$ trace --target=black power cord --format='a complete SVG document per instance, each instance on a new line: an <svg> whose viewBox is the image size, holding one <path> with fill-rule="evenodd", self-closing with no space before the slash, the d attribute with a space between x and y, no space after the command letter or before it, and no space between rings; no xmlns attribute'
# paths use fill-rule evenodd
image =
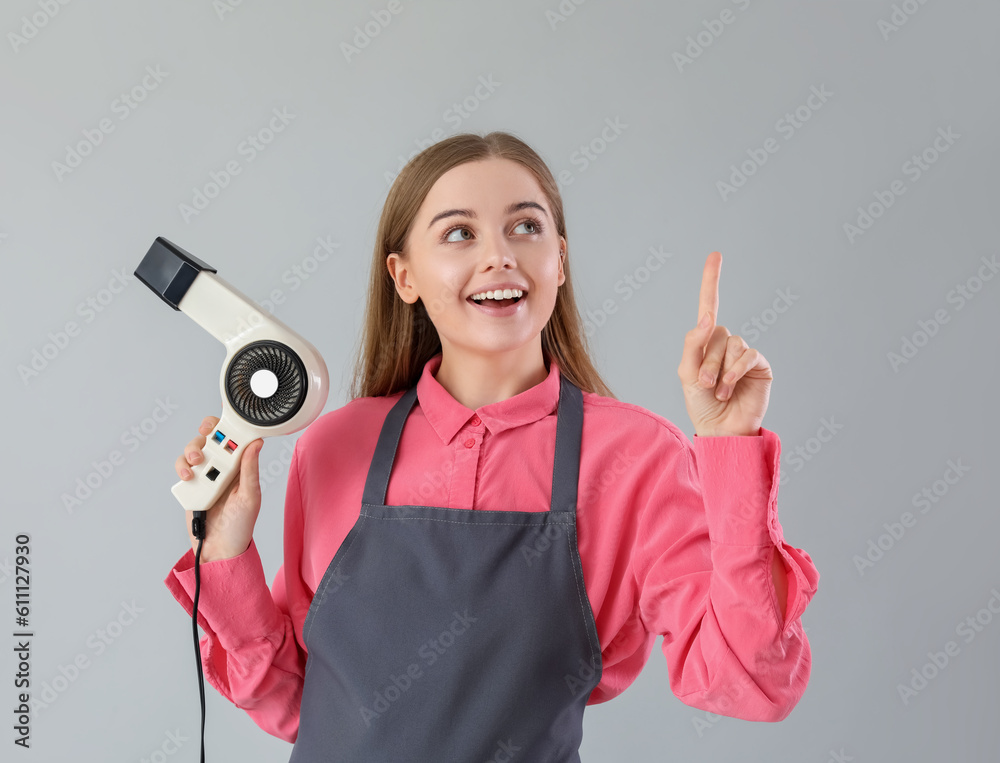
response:
<svg viewBox="0 0 1000 763"><path fill-rule="evenodd" d="M198 672L200 698L201 704L201 763L205 763L205 716L206 706L202 663L198 635L197 611L200 592L200 561L202 548L206 534L206 511L194 511L192 522L192 533L198 540L197 549L195 555L195 593L193 602L192 623L195 655Z"/></svg>

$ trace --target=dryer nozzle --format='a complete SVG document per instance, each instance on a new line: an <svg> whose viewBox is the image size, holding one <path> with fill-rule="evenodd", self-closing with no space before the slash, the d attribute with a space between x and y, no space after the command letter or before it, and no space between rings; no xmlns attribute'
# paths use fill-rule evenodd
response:
<svg viewBox="0 0 1000 763"><path fill-rule="evenodd" d="M216 269L192 255L163 237L158 236L133 274L175 310L179 310L179 303L201 270L216 273Z"/></svg>

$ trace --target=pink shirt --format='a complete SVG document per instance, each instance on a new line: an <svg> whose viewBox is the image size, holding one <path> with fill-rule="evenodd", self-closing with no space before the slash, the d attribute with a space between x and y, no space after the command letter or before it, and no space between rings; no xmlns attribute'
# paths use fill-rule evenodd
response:
<svg viewBox="0 0 1000 763"><path fill-rule="evenodd" d="M780 447L778 436L762 427L756 437L694 437L693 444L671 421L640 407L585 391L578 501L578 540L586 587L602 649L603 675L587 704L606 702L624 691L641 672L660 634L672 692L688 706L746 720L779 722L789 714L805 691L811 668L811 651L799 618L817 589L819 574L807 552L785 544L776 511ZM359 398L316 419L296 441L285 497L284 560L269 589L254 541L241 556L202 564L199 615L202 657L206 680L267 732L292 743L296 738L306 658L301 630L314 593L337 549L359 516L364 483L384 417L403 392L389 396ZM560 371L553 360L547 379L514 397L470 410L455 400L433 376L442 361L440 353L426 363L417 385L418 399L403 429L386 497L386 505L432 505L459 509L543 511L549 508ZM190 617L194 590L194 554L189 548L164 581ZM781 554L788 582L786 613L780 613L771 571L773 554Z"/></svg>

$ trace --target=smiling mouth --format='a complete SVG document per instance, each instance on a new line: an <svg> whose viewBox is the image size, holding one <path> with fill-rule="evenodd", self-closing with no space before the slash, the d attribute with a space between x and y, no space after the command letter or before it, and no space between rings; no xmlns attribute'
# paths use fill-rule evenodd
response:
<svg viewBox="0 0 1000 763"><path fill-rule="evenodd" d="M506 299L497 300L489 298L485 298L481 300L474 300L471 296L466 300L475 305L486 307L506 307L517 303L527 296L527 291L522 296Z"/></svg>

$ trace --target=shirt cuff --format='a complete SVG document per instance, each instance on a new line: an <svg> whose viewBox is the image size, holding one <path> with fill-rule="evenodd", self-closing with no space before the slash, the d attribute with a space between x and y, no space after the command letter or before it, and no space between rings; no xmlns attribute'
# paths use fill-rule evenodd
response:
<svg viewBox="0 0 1000 763"><path fill-rule="evenodd" d="M780 440L774 432L761 427L759 436L695 437L694 446L696 464L703 491L709 535L713 543L734 546L775 546L785 566L788 587L783 633L788 634L818 589L819 573L808 553L785 542L777 513L777 497L780 473Z"/></svg>
<svg viewBox="0 0 1000 763"><path fill-rule="evenodd" d="M717 543L740 545L766 545L772 541L772 532L777 523L776 506L779 471L780 440L775 433L760 426L758 436L694 437L694 455L703 493L710 538Z"/></svg>
<svg viewBox="0 0 1000 763"><path fill-rule="evenodd" d="M255 541L252 540L245 553L229 559L217 560L200 564L200 591L198 605L198 623L208 633L214 633L225 650L231 651L248 642L282 630L283 626L281 615L276 606L267 583ZM164 582L178 603L191 615L195 588L194 551L189 548L173 567Z"/></svg>

